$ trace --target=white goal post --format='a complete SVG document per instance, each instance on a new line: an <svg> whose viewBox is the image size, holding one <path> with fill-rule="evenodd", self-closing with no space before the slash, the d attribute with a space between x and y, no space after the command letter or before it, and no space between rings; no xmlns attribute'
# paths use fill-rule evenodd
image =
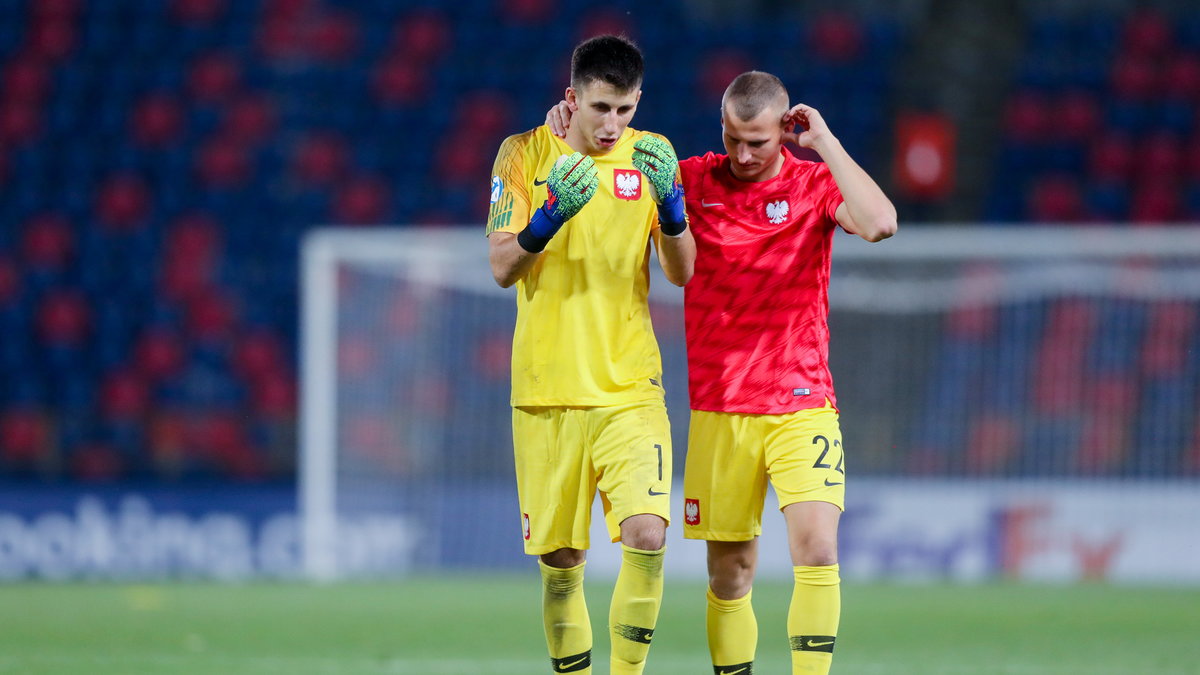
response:
<svg viewBox="0 0 1200 675"><path fill-rule="evenodd" d="M858 445L888 449L861 453L857 467L873 478L950 477L993 480L1038 479L1170 480L1185 475L1200 444L1200 396L1184 381L1185 406L1158 401L1142 405L1186 415L1144 460L1087 436L1094 419L1087 390L1110 375L1133 396L1159 396L1134 349L1145 351L1159 323L1200 310L1200 227L906 226L893 239L873 245L839 231L835 239L830 298L834 378L845 410L854 406ZM501 344L510 334L514 290L499 289L492 280L482 228L330 228L313 229L303 241L301 270L299 496L304 573L314 581L391 573L413 567L486 564L500 553L460 551L447 537L491 518L502 496L515 491L505 468L507 403ZM1039 370L1045 367L1060 313L1074 311L1086 314L1082 328L1066 320L1065 334L1085 336L1086 363L1062 366L1062 372L1086 378L1060 414L1002 395L1011 389L1032 398L1054 394L1037 393ZM680 308L683 294L652 269L651 285L656 324L673 395L672 423L677 433L686 410ZM867 354L859 327L887 325L893 352ZM960 308L988 307L985 317L956 334ZM393 352L363 356L359 352L396 337ZM386 411L350 423L361 407L384 409L398 410L393 421ZM950 430L922 430L922 419L951 419ZM1188 324L1181 339L1199 346L1200 325ZM961 373L940 365L945 353L964 360ZM444 502L483 494L463 512ZM1144 423L1133 414L1120 433L1138 434ZM1130 316L1137 330L1112 325L1113 317ZM394 439L404 448L401 459L385 457ZM410 503L394 492L418 491ZM1183 376L1192 377L1197 366L1188 360ZM1180 389L1167 373L1166 393ZM441 550L424 560L417 548ZM412 386L416 393L387 393ZM989 371L993 355L1003 364ZM359 329L375 321L383 328Z"/></svg>

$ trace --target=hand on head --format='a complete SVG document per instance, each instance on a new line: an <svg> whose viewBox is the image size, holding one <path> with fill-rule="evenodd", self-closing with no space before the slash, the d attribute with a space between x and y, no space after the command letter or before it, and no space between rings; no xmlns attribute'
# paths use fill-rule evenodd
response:
<svg viewBox="0 0 1200 675"><path fill-rule="evenodd" d="M811 148L819 138L830 133L829 129L819 112L816 109L800 102L794 106L783 115L782 122L786 129L783 137L785 142L791 142L803 148Z"/></svg>
<svg viewBox="0 0 1200 675"><path fill-rule="evenodd" d="M550 129L553 134L561 138L565 138L566 133L570 126L570 122L573 112L572 105L565 100L563 100L548 110L545 123Z"/></svg>

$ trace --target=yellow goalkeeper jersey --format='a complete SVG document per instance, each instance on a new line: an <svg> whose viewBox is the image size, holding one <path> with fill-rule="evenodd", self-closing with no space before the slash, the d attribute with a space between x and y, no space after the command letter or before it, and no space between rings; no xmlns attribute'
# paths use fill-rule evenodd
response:
<svg viewBox="0 0 1200 675"><path fill-rule="evenodd" d="M607 406L661 397L661 358L652 327L648 304L650 237L658 235L657 209L641 174L630 163L634 144L648 133L628 128L609 154L592 156L599 171L599 186L593 198L553 237L529 273L516 283L518 311L513 341L511 405L515 406ZM518 233L547 198L546 179L557 158L574 150L544 126L507 138L500 147L493 169L490 211L486 231Z"/></svg>

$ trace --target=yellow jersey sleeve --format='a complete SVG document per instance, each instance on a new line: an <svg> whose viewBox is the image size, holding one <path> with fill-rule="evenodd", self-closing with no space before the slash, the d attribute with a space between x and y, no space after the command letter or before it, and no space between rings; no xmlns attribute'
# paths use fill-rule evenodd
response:
<svg viewBox="0 0 1200 675"><path fill-rule="evenodd" d="M489 235L497 231L518 233L529 223L530 211L529 178L526 174L526 167L533 164L530 154L532 149L533 131L508 137L502 144L494 162L491 182L490 207L485 234Z"/></svg>

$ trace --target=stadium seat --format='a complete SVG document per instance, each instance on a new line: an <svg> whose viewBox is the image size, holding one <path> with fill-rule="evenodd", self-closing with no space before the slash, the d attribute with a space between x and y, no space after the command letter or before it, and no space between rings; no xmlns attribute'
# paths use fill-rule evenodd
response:
<svg viewBox="0 0 1200 675"><path fill-rule="evenodd" d="M1132 203L1129 216L1133 222L1143 224L1157 224L1176 222L1182 213L1180 196L1174 185L1155 182L1149 182L1136 187L1132 195Z"/></svg>
<svg viewBox="0 0 1200 675"><path fill-rule="evenodd" d="M381 224L390 220L390 191L385 181L378 177L367 175L358 175L351 178L337 188L333 196L330 215L334 223L363 225L368 224Z"/></svg>
<svg viewBox="0 0 1200 675"><path fill-rule="evenodd" d="M23 258L27 265L38 267L61 268L69 262L74 251L74 232L69 222L59 214L46 214L34 218L26 223L22 246Z"/></svg>
<svg viewBox="0 0 1200 675"><path fill-rule="evenodd" d="M242 70L237 58L225 53L215 52L199 57L192 63L187 76L187 89L191 96L198 101L204 103L223 102L232 97L241 87Z"/></svg>
<svg viewBox="0 0 1200 675"><path fill-rule="evenodd" d="M1042 176L1035 183L1029 195L1029 203L1027 209L1030 218L1040 222L1051 223L1064 223L1079 222L1085 218L1086 213L1079 184L1072 176L1065 174Z"/></svg>
<svg viewBox="0 0 1200 675"><path fill-rule="evenodd" d="M152 197L144 180L138 176L130 173L112 175L97 187L95 199L96 218L105 226L114 230L127 230L144 225L153 207L151 201Z"/></svg>
<svg viewBox="0 0 1200 675"><path fill-rule="evenodd" d="M862 25L853 17L847 14L836 12L827 12L812 19L808 32L808 43L811 51L818 59L834 63L843 63L856 60L863 52L865 38Z"/></svg>
<svg viewBox="0 0 1200 675"><path fill-rule="evenodd" d="M1128 54L1141 58L1157 59L1168 53L1174 46L1173 32L1167 17L1151 8L1134 13L1125 19L1123 33L1121 37L1121 47Z"/></svg>

